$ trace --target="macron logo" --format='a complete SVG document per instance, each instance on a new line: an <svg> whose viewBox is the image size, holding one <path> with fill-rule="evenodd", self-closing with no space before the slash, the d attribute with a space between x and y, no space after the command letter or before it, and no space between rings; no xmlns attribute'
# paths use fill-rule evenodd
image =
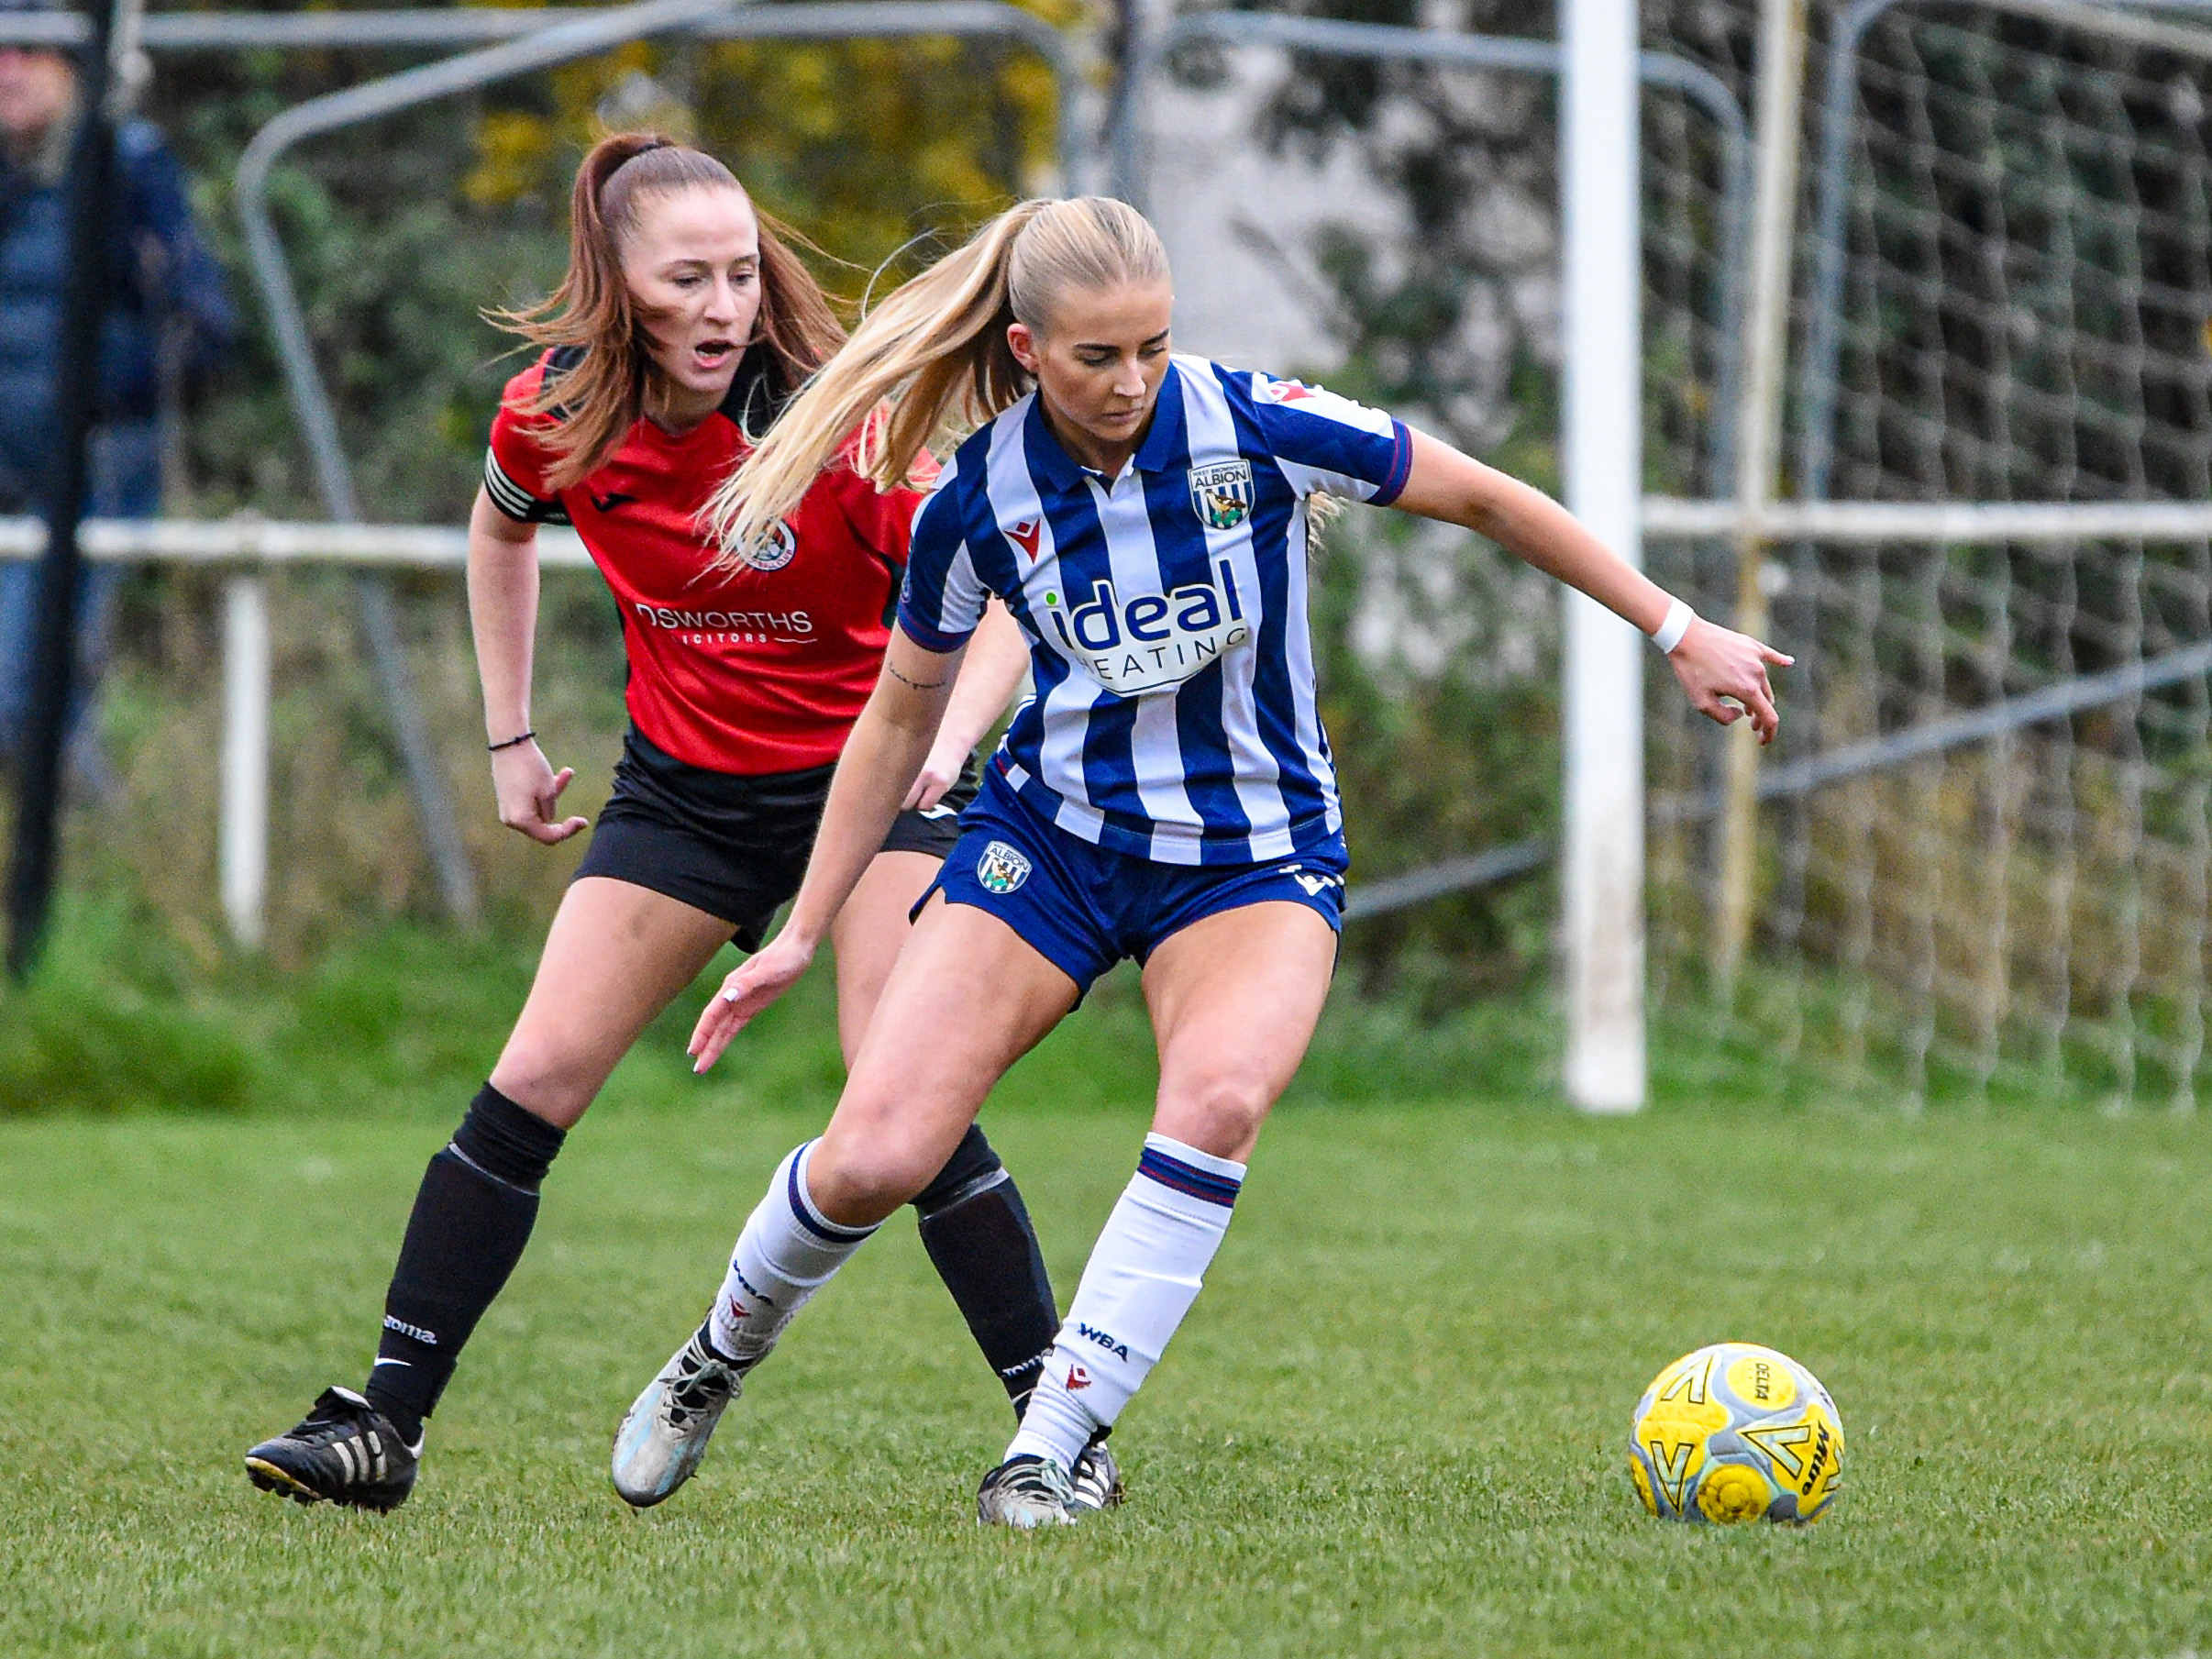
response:
<svg viewBox="0 0 2212 1659"><path fill-rule="evenodd" d="M1308 873L1300 864L1291 863L1280 868L1277 873L1290 877L1311 897L1316 897L1331 887L1344 887L1342 878L1323 872Z"/></svg>
<svg viewBox="0 0 2212 1659"><path fill-rule="evenodd" d="M1027 560L1034 562L1037 557L1043 521L1034 517L1006 528L1005 534L1017 544Z"/></svg>

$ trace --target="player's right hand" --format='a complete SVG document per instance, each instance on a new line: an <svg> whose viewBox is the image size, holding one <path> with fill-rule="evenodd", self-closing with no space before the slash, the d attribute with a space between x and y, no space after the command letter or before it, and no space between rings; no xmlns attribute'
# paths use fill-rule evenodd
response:
<svg viewBox="0 0 2212 1659"><path fill-rule="evenodd" d="M708 1002L697 1023L688 1049L697 1074L711 1067L737 1034L806 973L814 951L787 930L726 977L722 990Z"/></svg>
<svg viewBox="0 0 2212 1659"><path fill-rule="evenodd" d="M966 749L944 753L934 748L902 802L901 811L924 810L935 806L960 779L968 757Z"/></svg>
<svg viewBox="0 0 2212 1659"><path fill-rule="evenodd" d="M573 769L565 768L555 773L535 740L492 753L492 761L500 823L541 844L549 846L566 840L589 825L583 816L559 817L559 799L574 777Z"/></svg>

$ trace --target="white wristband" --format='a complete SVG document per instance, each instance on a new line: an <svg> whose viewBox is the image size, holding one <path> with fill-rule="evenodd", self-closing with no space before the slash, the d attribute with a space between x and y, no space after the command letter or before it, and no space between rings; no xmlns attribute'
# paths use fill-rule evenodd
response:
<svg viewBox="0 0 2212 1659"><path fill-rule="evenodd" d="M1661 625L1651 636L1653 642L1664 654L1670 654L1682 642L1691 625L1697 619L1695 611L1682 600L1671 600L1669 608Z"/></svg>

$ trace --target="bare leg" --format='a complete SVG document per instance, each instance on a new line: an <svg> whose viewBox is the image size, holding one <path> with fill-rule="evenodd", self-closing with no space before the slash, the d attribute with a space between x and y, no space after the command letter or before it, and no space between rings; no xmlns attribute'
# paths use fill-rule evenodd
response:
<svg viewBox="0 0 2212 1659"><path fill-rule="evenodd" d="M416 1197L387 1298L379 1353L364 1393L407 1440L433 1409L479 1319L497 1297L527 1244L538 1207L538 1189L563 1139L644 1028L701 970L731 933L729 924L658 893L613 879L585 878L570 886L551 927L531 992L497 1066L447 1146L432 1157Z"/></svg>
<svg viewBox="0 0 2212 1659"><path fill-rule="evenodd" d="M970 906L948 904L938 897L924 911L892 969L831 1123L809 1159L810 1191L824 1216L841 1227L871 1228L925 1187L958 1144L990 1089L1075 1004L1075 984L998 919Z"/></svg>
<svg viewBox="0 0 2212 1659"><path fill-rule="evenodd" d="M994 917L935 898L923 912L893 966L851 1067L843 1097L824 1136L791 1152L743 1227L707 1321L638 1398L617 1434L613 1462L617 1488L635 1504L657 1503L688 1479L739 1378L768 1355L789 1322L895 1208L930 1189L971 1129L976 1111L998 1078L1063 1015L1074 1001L1074 984ZM1039 1284L1040 1312L1017 1379L1025 1392L1055 1329L1048 1285ZM977 1306L1002 1308L1012 1298L986 1294Z"/></svg>
<svg viewBox="0 0 2212 1659"><path fill-rule="evenodd" d="M922 1243L1018 1417L1024 1409L1059 1325L1056 1299L1024 1198L979 1124L969 1126L940 1169L912 1199ZM908 916L941 868L938 858L916 852L887 852L875 857L834 924L840 1034L848 1067L853 1061L900 953L912 934Z"/></svg>
<svg viewBox="0 0 2212 1659"><path fill-rule="evenodd" d="M942 861L923 852L881 852L871 863L833 924L831 937L836 962L838 1028L842 1052L849 1069L892 968L912 931L908 914L939 872Z"/></svg>
<svg viewBox="0 0 2212 1659"><path fill-rule="evenodd" d="M1291 901L1271 901L1224 912L1194 924L1156 949L1143 977L1162 1063L1154 1135L1094 1247L1069 1312L998 1480L1023 1481L1014 1459L1036 1458L1067 1470L1099 1430L1112 1426L1158 1360L1194 1301L1226 1231L1259 1127L1302 1057L1324 1000L1333 966L1335 935L1319 913Z"/></svg>
<svg viewBox="0 0 2212 1659"><path fill-rule="evenodd" d="M705 967L732 934L731 924L656 891L609 878L587 877L571 883L552 924L530 993L490 1080L500 1092L559 1130L574 1125L642 1032Z"/></svg>
<svg viewBox="0 0 2212 1659"><path fill-rule="evenodd" d="M1303 1059L1333 979L1337 936L1318 912L1295 902L1273 901L1224 912L1203 919L1161 943L1145 966L1143 987L1155 1028L1161 1067L1154 1128L1200 1151L1242 1162L1248 1159L1266 1117Z"/></svg>

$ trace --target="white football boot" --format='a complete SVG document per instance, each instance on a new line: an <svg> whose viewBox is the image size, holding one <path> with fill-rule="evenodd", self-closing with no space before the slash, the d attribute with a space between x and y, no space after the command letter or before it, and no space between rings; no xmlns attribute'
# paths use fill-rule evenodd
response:
<svg viewBox="0 0 2212 1659"><path fill-rule="evenodd" d="M1075 1524L1077 1518L1076 1495L1066 1472L1056 1462L1033 1454L1023 1454L1009 1459L985 1476L978 1494L978 1522L1027 1530L1045 1526Z"/></svg>
<svg viewBox="0 0 2212 1659"><path fill-rule="evenodd" d="M617 1493L634 1508L649 1508L667 1499L696 1471L721 1415L741 1392L742 1373L709 1349L701 1333L694 1333L635 1400L615 1432L611 1472Z"/></svg>
<svg viewBox="0 0 2212 1659"><path fill-rule="evenodd" d="M1068 1474L1072 1495L1069 1508L1076 1512L1097 1512L1123 1502L1124 1488L1117 1461L1102 1438L1091 1441Z"/></svg>

